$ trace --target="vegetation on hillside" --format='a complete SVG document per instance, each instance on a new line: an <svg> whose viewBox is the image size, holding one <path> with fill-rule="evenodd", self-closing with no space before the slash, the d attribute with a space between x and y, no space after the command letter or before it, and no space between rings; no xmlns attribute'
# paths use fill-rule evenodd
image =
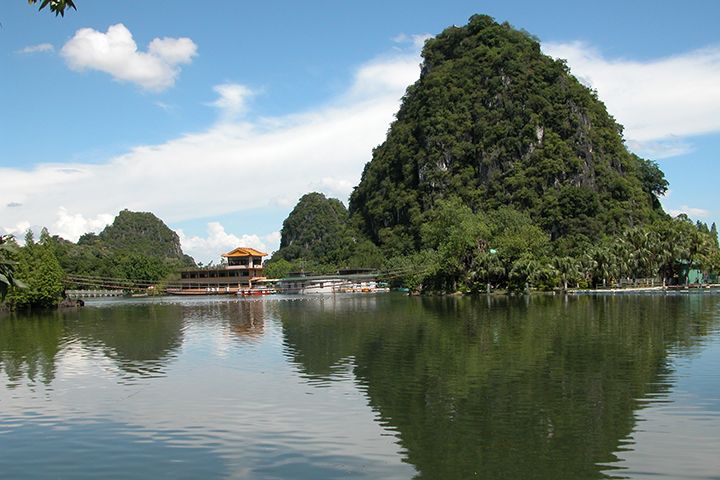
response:
<svg viewBox="0 0 720 480"><path fill-rule="evenodd" d="M157 282L181 268L195 266L193 259L182 252L178 235L152 213L122 210L113 222L97 235L91 233L83 235L76 244L57 237L52 238L53 247L63 270L68 274L73 275L103 277L141 282Z"/></svg>
<svg viewBox="0 0 720 480"><path fill-rule="evenodd" d="M692 222L684 215L673 220L663 212L658 199L669 186L657 164L630 153L623 143L622 130L595 94L571 75L565 62L543 55L535 38L486 16L473 16L465 27L450 27L424 45L421 78L408 89L385 142L376 149L350 199L349 214L337 206L336 215L316 215L304 197L284 224L282 249L272 258L323 264L327 271L353 263L348 259L363 257L365 265L386 269L396 282L412 288L444 292L541 289L604 286L650 278L661 282L685 283L691 270L704 270L707 279L720 269L716 227Z"/></svg>
<svg viewBox="0 0 720 480"><path fill-rule="evenodd" d="M375 149L350 200L349 210L360 229L390 255L416 252L423 244L422 227L440 201L456 197L473 211L492 211L506 205L528 213L553 241L563 240L568 254L578 254L587 242L605 233L620 234L626 227L650 223L662 214L657 197L666 191L667 183L657 165L628 152L622 140L621 129L595 94L571 75L565 63L542 54L539 43L528 34L484 16L473 16L465 27L450 27L424 45L421 78L408 89L385 142Z"/></svg>
<svg viewBox="0 0 720 480"><path fill-rule="evenodd" d="M12 288L8 296L8 302L15 307L48 307L57 304L62 298L64 273L55 255L51 239L46 229L42 230L39 242L35 242L32 232L28 231L25 237L25 245L17 250L17 266L16 275L25 283L21 288Z"/></svg>
<svg viewBox="0 0 720 480"><path fill-rule="evenodd" d="M151 213L122 210L111 225L98 234L85 234L75 244L58 236L51 236L45 228L36 243L31 232L26 235L24 246L6 242L1 245L0 266L3 272L10 271L12 275L0 277L1 292L9 289L8 302L15 307L47 307L61 300L64 287L91 287L102 278L106 284L108 280L124 280L135 284L140 287L173 279L179 269L196 265L193 259L182 252L177 234ZM25 283L25 288L10 288L17 284L17 278ZM78 280L66 280L67 275ZM2 279L12 279L14 283L6 282Z"/></svg>
<svg viewBox="0 0 720 480"><path fill-rule="evenodd" d="M275 278L286 276L291 272L332 273L340 267L378 267L382 262L382 256L378 247L364 237L350 225L348 211L339 199L329 198L320 193L314 192L303 196L282 224L280 248L266 264L266 275Z"/></svg>
<svg viewBox="0 0 720 480"><path fill-rule="evenodd" d="M477 292L498 289L523 292L531 289L609 287L624 284L637 285L639 279L649 279L650 285L683 284L689 281L688 273L693 270L704 271L704 283L713 280L720 268L720 255L715 224L710 228L702 222L693 223L685 214L673 219L661 218L650 224L628 228L618 235L601 235L593 242L587 242L581 254L569 254L562 242L555 241L526 213L506 206L489 212L475 213L458 199L439 201L431 217L422 227L422 246L417 252L388 258L385 268L396 273L396 278L408 287L446 292Z"/></svg>

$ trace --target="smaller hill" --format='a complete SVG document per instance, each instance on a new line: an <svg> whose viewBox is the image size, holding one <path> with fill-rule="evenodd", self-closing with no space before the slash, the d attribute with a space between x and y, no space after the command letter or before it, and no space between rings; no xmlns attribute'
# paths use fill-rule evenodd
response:
<svg viewBox="0 0 720 480"><path fill-rule="evenodd" d="M56 236L51 239L57 259L66 274L75 275L124 279L147 282L155 282L165 278L182 268L195 266L194 259L182 252L178 235L153 213L122 210L111 224L98 234L90 233L83 235L76 244Z"/></svg>
<svg viewBox="0 0 720 480"><path fill-rule="evenodd" d="M348 225L349 216L347 210L340 200L327 197L321 193L313 192L303 196L282 224L280 248L275 256L289 261L304 258L311 258L324 263L337 263L348 256L348 249L354 241L354 237Z"/></svg>
<svg viewBox="0 0 720 480"><path fill-rule="evenodd" d="M91 234L84 235L78 240L78 245L95 245L112 251L123 252L169 260L176 260L184 265L193 266L196 262L182 251L178 235L165 224L161 219L149 212L133 212L126 209L120 212L111 225L108 225L99 235Z"/></svg>
<svg viewBox="0 0 720 480"><path fill-rule="evenodd" d="M363 238L351 224L348 211L340 200L327 197L321 193L313 192L302 196L283 223L280 247L268 263L268 276L282 276L293 270L312 271L316 273L325 273L334 271L339 267L378 267L383 263L379 249L367 239Z"/></svg>

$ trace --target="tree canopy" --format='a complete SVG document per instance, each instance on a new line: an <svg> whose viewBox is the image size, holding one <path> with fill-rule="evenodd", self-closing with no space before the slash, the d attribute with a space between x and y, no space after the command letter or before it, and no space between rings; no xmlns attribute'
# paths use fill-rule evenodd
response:
<svg viewBox="0 0 720 480"><path fill-rule="evenodd" d="M327 271L346 263L363 248L365 253L357 255L384 267L394 282L413 288L448 292L544 289L615 285L644 278L675 283L689 282L690 272L701 270L708 279L720 270L717 227L693 222L683 216L673 219L664 213L658 199L669 186L657 163L630 153L624 143L621 129L595 94L571 75L565 62L542 54L538 41L531 35L477 14L464 27L450 27L425 44L420 79L408 88L385 141L375 149L350 200L348 213L340 202L315 193L303 197L283 225L283 239L276 257L286 259L285 271L297 260L321 263Z"/></svg>
<svg viewBox="0 0 720 480"><path fill-rule="evenodd" d="M39 10L43 10L45 8L49 6L51 12L58 16L64 16L65 12L67 8L77 9L73 0L41 0L40 3ZM32 5L36 5L38 2L38 0L28 0L28 4Z"/></svg>
<svg viewBox="0 0 720 480"><path fill-rule="evenodd" d="M379 267L383 261L379 249L370 241L363 238L351 224L347 210L340 200L327 197L320 193L314 192L303 195L285 220L282 227L280 247L267 264L268 275L272 277L284 276L291 271L309 271L317 273L332 273L339 267Z"/></svg>
<svg viewBox="0 0 720 480"><path fill-rule="evenodd" d="M490 211L506 205L528 213L553 240L571 236L573 242L586 238L596 238L603 232L619 233L629 226L651 222L662 213L657 197L667 190L667 182L657 165L628 152L622 139L621 129L595 94L571 75L565 63L542 54L538 40L506 23L498 24L491 17L476 15L464 27L451 27L425 43L420 80L408 88L385 142L375 149L350 200L349 212L361 230L390 254L406 253L422 246L422 227L442 199L457 197L474 212Z"/></svg>

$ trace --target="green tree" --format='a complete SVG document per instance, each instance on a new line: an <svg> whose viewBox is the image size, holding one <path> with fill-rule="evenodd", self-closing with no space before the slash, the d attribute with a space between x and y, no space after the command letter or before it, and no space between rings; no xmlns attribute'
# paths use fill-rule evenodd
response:
<svg viewBox="0 0 720 480"><path fill-rule="evenodd" d="M51 12L57 16L59 15L64 17L64 14L67 8L77 9L73 0L41 0L39 10L43 10L45 8L49 6ZM28 0L28 4L33 5L37 4L39 0Z"/></svg>
<svg viewBox="0 0 720 480"><path fill-rule="evenodd" d="M16 307L49 307L57 304L62 298L64 273L53 251L52 246L44 242L34 243L32 234L30 230L26 237L26 245L19 249L18 255L17 274L26 283L26 288L13 288L8 296L9 302Z"/></svg>
<svg viewBox="0 0 720 480"><path fill-rule="evenodd" d="M424 249L422 232L429 212L441 207L440 200L456 197L474 212L491 212L505 205L528 214L553 241L583 237L595 240L604 234L617 235L630 226L650 223L663 215L657 197L667 190L667 182L656 164L631 154L623 144L622 130L596 95L571 75L566 64L543 55L538 41L529 34L496 22L488 16L474 15L463 27L450 27L425 43L420 79L407 89L399 110L384 142L377 147L350 199L349 212L360 229L390 256ZM558 254L579 256L579 249Z"/></svg>
<svg viewBox="0 0 720 480"><path fill-rule="evenodd" d="M12 236L0 235L0 302L4 302L6 295L11 288L26 288L25 283L16 278L15 274L17 265L16 259L18 254L16 245Z"/></svg>
<svg viewBox="0 0 720 480"><path fill-rule="evenodd" d="M577 259L566 256L564 257L555 257L552 261L552 265L559 275L563 290L564 291L568 291L568 283L571 281L577 283L578 278L581 274L581 268L580 263Z"/></svg>
<svg viewBox="0 0 720 480"><path fill-rule="evenodd" d="M272 258L283 258L289 261L300 259L337 265L343 264L351 257L358 238L349 225L349 218L346 208L339 200L325 197L322 193L313 192L303 196L285 220L282 227L280 247Z"/></svg>
<svg viewBox="0 0 720 480"><path fill-rule="evenodd" d="M279 258L269 261L265 262L263 266L265 276L269 278L280 278L287 277L292 270L294 266L289 261L283 258Z"/></svg>
<svg viewBox="0 0 720 480"><path fill-rule="evenodd" d="M459 284L466 288L470 280L468 276L471 272L475 257L487 251L490 234L490 229L483 215L475 214L457 198L447 200L440 200L436 208L428 213L428 217L421 230L424 248L437 251L440 260L436 274L442 282L444 290L457 291Z"/></svg>
<svg viewBox="0 0 720 480"><path fill-rule="evenodd" d="M500 259L495 250L487 250L476 255L473 262L473 268L470 274L476 283L484 283L486 294L491 294L492 283L500 283L505 277L506 272Z"/></svg>

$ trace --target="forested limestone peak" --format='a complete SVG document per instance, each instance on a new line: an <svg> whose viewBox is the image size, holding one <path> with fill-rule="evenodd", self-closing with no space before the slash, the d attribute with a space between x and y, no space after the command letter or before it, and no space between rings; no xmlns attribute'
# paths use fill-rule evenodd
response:
<svg viewBox="0 0 720 480"><path fill-rule="evenodd" d="M347 210L340 200L333 198L328 198L321 193L313 192L302 196L283 224L281 231L281 237L280 248L278 257L290 260L309 257L329 262L337 262L343 255L342 251L348 248L352 238L348 223L349 216Z"/></svg>
<svg viewBox="0 0 720 480"><path fill-rule="evenodd" d="M84 235L78 240L78 245L89 245L96 244L113 251L120 251L157 258L178 260L187 265L194 265L192 258L186 255L182 251L178 235L166 225L163 221L153 214L148 212L133 212L125 209L118 214L112 223L97 235L91 234Z"/></svg>
<svg viewBox="0 0 720 480"><path fill-rule="evenodd" d="M565 63L542 54L538 40L506 23L498 24L491 17L476 15L464 27L451 27L425 43L420 79L408 88L385 142L377 147L350 199L349 210L355 224L389 254L408 252L421 248L421 227L440 200L458 198L474 211L491 211L506 205L525 212L551 237L574 244L649 222L663 215L657 198L668 186L656 164L630 153L623 142L621 129L595 94L571 75Z"/></svg>

